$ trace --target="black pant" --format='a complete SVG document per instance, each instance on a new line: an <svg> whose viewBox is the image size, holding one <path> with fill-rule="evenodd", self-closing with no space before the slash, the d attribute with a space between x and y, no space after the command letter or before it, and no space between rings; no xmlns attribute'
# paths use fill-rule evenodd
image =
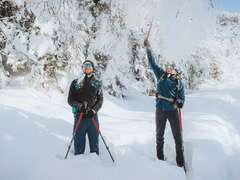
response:
<svg viewBox="0 0 240 180"><path fill-rule="evenodd" d="M165 111L158 108L156 110L156 134L157 154L158 158L163 160L164 158L163 152L164 142L164 133L166 125L167 120L169 121L174 139L175 141L175 145L177 157L177 161L178 165L184 164L183 163L183 149L182 134L179 123L179 118L177 109L172 111Z"/></svg>

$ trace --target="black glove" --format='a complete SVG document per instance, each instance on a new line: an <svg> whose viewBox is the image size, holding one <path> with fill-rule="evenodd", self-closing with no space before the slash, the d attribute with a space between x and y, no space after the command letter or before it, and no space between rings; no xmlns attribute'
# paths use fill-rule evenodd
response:
<svg viewBox="0 0 240 180"><path fill-rule="evenodd" d="M95 116L96 112L92 109L91 109L87 112L87 116L86 114L87 118L91 118Z"/></svg>
<svg viewBox="0 0 240 180"><path fill-rule="evenodd" d="M177 107L178 108L182 108L183 106L183 101L180 99L175 99L174 101Z"/></svg>
<svg viewBox="0 0 240 180"><path fill-rule="evenodd" d="M77 105L76 103L77 110L80 111L82 107L82 105L83 104L79 103Z"/></svg>
<svg viewBox="0 0 240 180"><path fill-rule="evenodd" d="M84 114L88 111L87 110L83 104L79 103L78 103L77 107L79 112Z"/></svg>

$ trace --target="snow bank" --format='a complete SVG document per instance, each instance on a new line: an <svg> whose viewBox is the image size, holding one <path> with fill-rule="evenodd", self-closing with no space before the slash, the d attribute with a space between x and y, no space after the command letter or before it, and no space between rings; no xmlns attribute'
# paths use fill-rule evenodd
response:
<svg viewBox="0 0 240 180"><path fill-rule="evenodd" d="M63 160L72 131L72 116L71 111L66 102L66 97L53 93L44 94L33 90L16 89L1 90L0 97L0 142L1 146L0 167L0 178L12 180L17 178L26 180L35 179L79 179L104 180L112 179L121 180L138 179L143 180L154 179L173 180L177 179L182 180L186 179L184 172L181 168L176 167L175 158L174 144L169 125L167 123L165 150L168 162L157 161L155 155L155 144L154 103L153 99L136 94L130 93L128 100L120 100L110 96L106 96L103 108L100 113L100 119L102 132L105 137L116 160L116 164L112 164L104 146L100 143L100 157L88 153L88 148L85 155L74 157L71 150L68 160ZM223 180L238 180L240 176L238 169L240 153L240 125L238 121L240 101L239 88L223 90L198 92L187 96L187 102L183 112L185 153L189 170L188 179L195 180L210 180L214 179Z"/></svg>
<svg viewBox="0 0 240 180"><path fill-rule="evenodd" d="M114 179L118 180L129 179L136 179L143 180L159 178L172 180L176 179L185 180L186 178L182 169L154 159L147 156L143 156L138 154L128 146L117 146L118 142L112 142L111 150L115 153L116 164L112 164L104 146L101 144L101 152L100 157L88 153L85 155L74 157L71 152L68 160L63 160L71 134L72 128L72 115L69 113L70 109L65 103L61 96L57 101L53 99L35 91L15 90L1 91L1 99L0 112L1 116L0 137L1 150L0 163L0 178L3 179L13 180L17 178L20 180L29 180L33 179L38 180L58 179L62 180L67 179L74 179L78 178L83 179L100 180ZM125 111L127 117L123 117L125 122L114 118L114 114L108 113L102 116L102 120L103 131L110 139L115 141L115 137L121 135L115 132L120 132L122 128L127 129L129 124L128 120L134 119L134 116L128 117L133 113ZM120 122L124 125L119 125L120 130L115 131L112 127L114 123L115 129ZM123 138L127 138L126 135L131 136L126 130ZM105 107L102 113L106 113L105 111L110 109ZM135 135L129 139L134 140ZM123 139L121 143L127 143ZM115 103L111 103L113 108ZM118 109L117 104L114 109ZM104 126L104 124L109 124L109 126ZM133 122L133 126L137 125Z"/></svg>

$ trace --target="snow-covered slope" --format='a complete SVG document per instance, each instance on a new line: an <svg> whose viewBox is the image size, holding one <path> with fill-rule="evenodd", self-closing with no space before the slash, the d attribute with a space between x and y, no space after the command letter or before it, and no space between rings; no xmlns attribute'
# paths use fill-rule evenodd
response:
<svg viewBox="0 0 240 180"><path fill-rule="evenodd" d="M213 64L216 64L210 68L215 75L220 76L216 79L220 79L220 84L224 86L228 85L229 86L234 86L239 83L239 78L237 77L240 72L240 14L234 14L226 12L222 12L224 13L219 14L218 20L218 24L216 33L214 34L214 38L208 41L204 44L207 51L206 54L208 54L205 59L211 59Z"/></svg>
<svg viewBox="0 0 240 180"><path fill-rule="evenodd" d="M103 180L114 179L118 180L129 179L140 179L145 180L149 179L154 179L159 176L164 179L175 179L186 180L183 170L163 162L154 161L153 150L145 154L144 150L153 149L144 144L153 138L153 115L150 108L145 108L145 112L141 112L142 109L135 108L130 110L123 108L119 105L127 103L118 101L114 102L107 100L105 101L103 111L101 111L101 122L102 132L112 144L110 148L114 153L116 164L112 164L104 146L101 144L100 159L95 155L87 155L75 157L71 154L68 160L63 160L72 132L72 117L71 110L66 104L64 97L49 97L41 93L30 90L1 90L0 120L1 118L0 139L1 149L0 164L1 168L0 173L0 179L14 180L17 178L20 180L41 180L47 180L51 179L68 180L80 179ZM152 100L147 99L150 104Z"/></svg>
<svg viewBox="0 0 240 180"><path fill-rule="evenodd" d="M166 151L168 163L156 160L155 151L154 99L129 91L129 100L121 100L105 95L105 102L100 114L101 129L107 140L117 162L113 165L102 143L99 157L88 154L76 157L71 154L68 160L63 160L72 131L72 116L71 111L66 102L66 97L55 93L43 93L29 89L7 89L0 91L0 155L0 179L19 180L37 179L46 180L52 179L69 180L79 179L104 180L128 180L132 179L151 180L159 179L166 180L186 179L184 172L181 168L176 167L174 145L169 125L166 131ZM240 124L238 120L240 104L239 87L230 89L198 92L187 96L187 102L183 112L185 151L188 166L190 171L187 179L196 180L238 180L240 176L238 169L238 164L240 160Z"/></svg>

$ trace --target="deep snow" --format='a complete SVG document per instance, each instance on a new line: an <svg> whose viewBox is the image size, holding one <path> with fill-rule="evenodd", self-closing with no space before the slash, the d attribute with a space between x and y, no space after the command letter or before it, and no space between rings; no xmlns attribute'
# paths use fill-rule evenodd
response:
<svg viewBox="0 0 240 180"><path fill-rule="evenodd" d="M168 159L168 163L156 160L155 153L154 99L137 94L133 89L129 91L128 100L121 100L105 95L104 106L100 113L101 131L108 141L117 163L113 165L102 143L100 147L101 154L98 158L87 151L86 155L74 157L71 152L68 160L63 160L72 132L72 116L70 107L66 104L66 97L53 93L40 92L29 89L6 89L0 91L0 145L0 179L13 180L22 180L69 179L126 180L133 179L152 180L156 179L169 180L184 180L186 177L183 170L175 166L175 159L174 145L169 125L167 126L165 151ZM183 111L185 151L190 171L188 178L194 180L236 180L240 179L240 174L238 170L238 164L240 160L240 124L238 120L240 102L239 88L232 89L201 91L187 95L187 102Z"/></svg>

